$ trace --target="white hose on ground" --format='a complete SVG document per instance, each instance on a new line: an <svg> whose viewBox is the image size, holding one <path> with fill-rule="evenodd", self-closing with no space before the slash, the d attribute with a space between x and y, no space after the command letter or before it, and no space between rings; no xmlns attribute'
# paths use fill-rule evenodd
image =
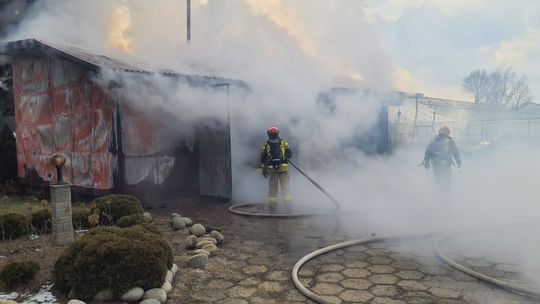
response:
<svg viewBox="0 0 540 304"><path fill-rule="evenodd" d="M531 296L536 298L540 298L540 290L536 290L519 286L510 282L505 281L488 276L474 270L470 268L464 266L454 261L444 254L440 249L440 243L452 236L448 234L443 236L438 239L434 246L434 251L438 258L439 258L444 262L456 269L478 279L485 281L502 288L521 294Z"/></svg>
<svg viewBox="0 0 540 304"><path fill-rule="evenodd" d="M292 270L292 279L295 286L300 292L310 299L318 303L325 304L337 304L327 299L322 296L316 294L303 285L300 281L298 277L298 273L301 267L306 263L312 259L316 257L324 254L328 252L352 246L364 244L374 242L395 240L402 237L374 237L363 239L353 240L328 246L314 251L303 257L295 264Z"/></svg>
<svg viewBox="0 0 540 304"><path fill-rule="evenodd" d="M239 215L251 217L268 218L293 218L304 217L321 216L325 215L334 214L336 210L332 210L328 212L314 213L293 213L289 214L285 213L257 213L239 210L240 208L251 207L261 206L265 206L267 204L257 204L248 203L244 204L239 204L231 205L228 209L231 213Z"/></svg>
<svg viewBox="0 0 540 304"><path fill-rule="evenodd" d="M301 258L294 266L292 270L292 279L295 286L300 292L310 299L317 303L326 304L337 304L311 291L300 282L298 275L300 268L309 261L314 258L329 252L352 246L365 244L375 242L414 238L430 236L434 236L434 234L425 234L423 235L397 236L391 237L375 237L348 241L332 245L316 250ZM444 262L457 269L479 279L490 283L494 285L520 294L538 298L540 298L540 291L518 286L514 284L493 278L480 273L455 262L441 252L439 246L442 241L449 237L449 235L445 235L437 240L434 247L435 254Z"/></svg>

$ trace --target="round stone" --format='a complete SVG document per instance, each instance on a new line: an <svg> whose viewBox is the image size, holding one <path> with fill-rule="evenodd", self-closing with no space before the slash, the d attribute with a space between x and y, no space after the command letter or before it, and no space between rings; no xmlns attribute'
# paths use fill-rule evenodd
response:
<svg viewBox="0 0 540 304"><path fill-rule="evenodd" d="M77 299L73 299L69 301L68 300L67 304L84 304L86 303L82 301ZM7 300L1 301L0 299L0 303L3 304L17 304L17 302L9 300Z"/></svg>
<svg viewBox="0 0 540 304"><path fill-rule="evenodd" d="M198 237L201 237L205 235L206 233L206 228L201 224L197 223L192 226L190 230L190 233Z"/></svg>
<svg viewBox="0 0 540 304"><path fill-rule="evenodd" d="M152 215L148 212L144 212L143 215L143 220L146 222L151 222L152 220Z"/></svg>
<svg viewBox="0 0 540 304"><path fill-rule="evenodd" d="M208 255L202 254L197 254L190 257L187 262L187 265L192 268L204 268L208 260Z"/></svg>
<svg viewBox="0 0 540 304"><path fill-rule="evenodd" d="M209 256L210 256L210 252L206 251L208 250L200 249L196 249L196 250L189 252L188 251L188 255L192 256L194 255L203 254Z"/></svg>
<svg viewBox="0 0 540 304"><path fill-rule="evenodd" d="M196 245L198 241L197 237L193 235L191 235L187 237L185 243L185 248L189 250L197 248L196 247Z"/></svg>
<svg viewBox="0 0 540 304"><path fill-rule="evenodd" d="M181 219L184 223L187 226L185 227L189 227L193 225L193 223L191 219L187 217L181 217Z"/></svg>
<svg viewBox="0 0 540 304"><path fill-rule="evenodd" d="M173 272L169 270L168 270L166 274L165 280L168 282L171 282L172 283L174 276Z"/></svg>
<svg viewBox="0 0 540 304"><path fill-rule="evenodd" d="M218 245L221 245L224 241L224 236L219 232L215 230L214 230L210 232L211 237L212 237L216 240Z"/></svg>
<svg viewBox="0 0 540 304"><path fill-rule="evenodd" d="M209 252L210 256L214 255L217 251L217 249L216 245L212 244L208 244L206 245L201 248L203 250L207 250L205 251Z"/></svg>
<svg viewBox="0 0 540 304"><path fill-rule="evenodd" d="M130 302L137 301L141 300L144 294L144 290L142 288L138 287L134 287L126 292L120 296L120 300Z"/></svg>
<svg viewBox="0 0 540 304"><path fill-rule="evenodd" d="M217 242L214 238L210 238L204 237L198 240L201 241L209 241L213 243L215 246L217 243Z"/></svg>
<svg viewBox="0 0 540 304"><path fill-rule="evenodd" d="M94 296L94 300L99 301L110 301L114 299L114 295L111 289L109 288L102 290L99 292Z"/></svg>
<svg viewBox="0 0 540 304"><path fill-rule="evenodd" d="M167 296L166 292L163 289L159 288L153 288L155 289L151 289L145 292L144 297L144 299L153 299L159 301L159 303L165 303Z"/></svg>
<svg viewBox="0 0 540 304"><path fill-rule="evenodd" d="M214 245L214 243L209 241L199 241L198 243L197 241L196 248L198 249L202 249L205 245L209 245L210 244Z"/></svg>
<svg viewBox="0 0 540 304"><path fill-rule="evenodd" d="M165 281L162 286L161 289L163 289L167 294L172 290L172 286L170 282L169 281Z"/></svg>
<svg viewBox="0 0 540 304"><path fill-rule="evenodd" d="M160 304L160 302L158 300L154 299L146 299L142 301L138 304Z"/></svg>
<svg viewBox="0 0 540 304"><path fill-rule="evenodd" d="M173 263L173 264L170 270L173 274L173 276L175 276L178 270L178 268L177 264Z"/></svg>
<svg viewBox="0 0 540 304"><path fill-rule="evenodd" d="M174 217L172 220L172 225L175 230L182 230L186 228L186 226L184 222L183 223L182 218L178 217Z"/></svg>

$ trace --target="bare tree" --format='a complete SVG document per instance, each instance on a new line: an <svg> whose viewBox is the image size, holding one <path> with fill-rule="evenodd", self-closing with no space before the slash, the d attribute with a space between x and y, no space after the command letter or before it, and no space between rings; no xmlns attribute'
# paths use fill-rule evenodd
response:
<svg viewBox="0 0 540 304"><path fill-rule="evenodd" d="M519 108L520 105L532 101L533 97L528 86L526 76L517 77L519 76L509 68L504 70L498 69L489 73L482 69L471 72L463 81L462 85L465 90L473 95L476 103L488 104L497 107L508 107Z"/></svg>
<svg viewBox="0 0 540 304"><path fill-rule="evenodd" d="M487 86L489 81L488 78L488 73L482 69L478 69L470 73L463 81L462 87L469 93L473 94L475 103L482 103L482 100L485 98Z"/></svg>

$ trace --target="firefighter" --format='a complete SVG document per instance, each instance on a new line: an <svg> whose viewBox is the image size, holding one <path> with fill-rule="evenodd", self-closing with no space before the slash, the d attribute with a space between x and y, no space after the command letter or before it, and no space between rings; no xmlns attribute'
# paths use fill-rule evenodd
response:
<svg viewBox="0 0 540 304"><path fill-rule="evenodd" d="M287 210L290 210L290 204L292 200L289 187L288 164L287 159L292 156L292 152L287 142L279 137L279 129L276 127L271 127L267 130L268 140L263 145L261 150L260 165L260 170L265 178L269 178L269 183L268 200L270 211L275 213L278 201L278 183L281 187L281 193Z"/></svg>
<svg viewBox="0 0 540 304"><path fill-rule="evenodd" d="M432 167L437 184L442 191L449 192L450 190L450 186L452 175L451 166L454 165L460 168L461 166L461 159L459 151L454 141L450 135L450 131L448 127L442 127L439 131L439 135L427 146L423 163L424 167L428 169Z"/></svg>

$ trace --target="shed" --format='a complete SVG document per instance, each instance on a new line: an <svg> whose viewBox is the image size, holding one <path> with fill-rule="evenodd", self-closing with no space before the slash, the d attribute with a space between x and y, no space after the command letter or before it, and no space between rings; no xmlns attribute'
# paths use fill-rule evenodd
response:
<svg viewBox="0 0 540 304"><path fill-rule="evenodd" d="M51 155L58 152L66 154L68 160L64 170L64 178L74 185L75 191L92 195L112 193L132 193L147 202L170 195L191 197L200 195L231 199L231 181L230 128L227 116L222 119L220 128L198 127L186 139L178 136L166 128L166 121L173 118L163 111L161 120L151 119L143 109L127 100L120 100L110 88L96 84L92 79L101 71L107 69L122 73L140 75L141 79L148 76L159 74L190 86L202 87L228 94L229 86L242 87L241 81L211 76L187 75L168 70L158 70L96 54L79 48L33 39L10 42L0 45L0 53L11 57L14 92L18 174L21 181L34 185L44 185L55 178L55 169L50 163Z"/></svg>

